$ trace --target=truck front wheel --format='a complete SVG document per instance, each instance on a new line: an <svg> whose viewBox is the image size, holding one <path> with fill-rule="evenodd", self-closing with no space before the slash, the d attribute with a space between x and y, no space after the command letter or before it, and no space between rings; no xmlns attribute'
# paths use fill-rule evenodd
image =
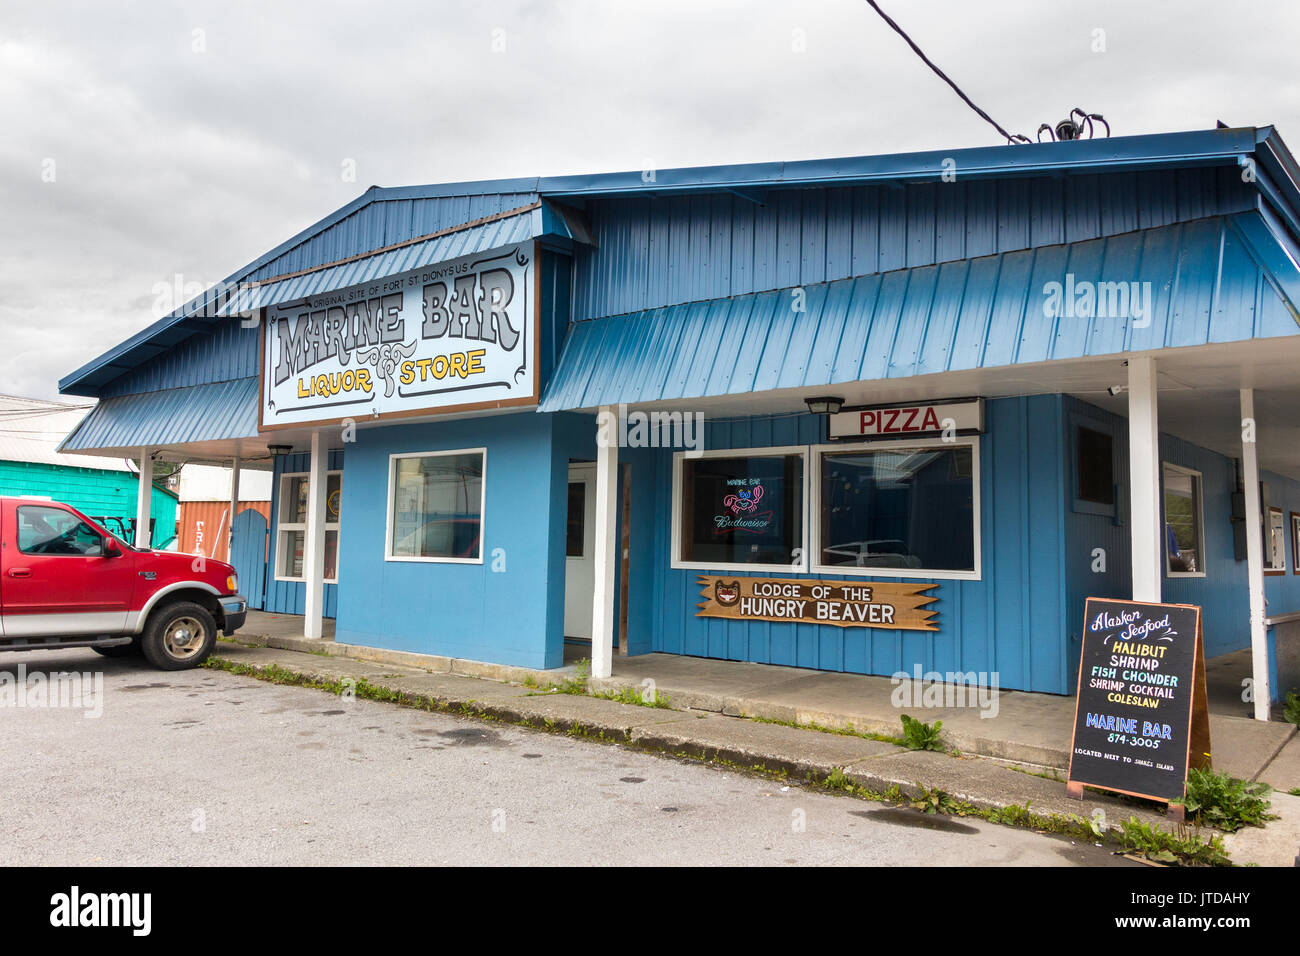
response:
<svg viewBox="0 0 1300 956"><path fill-rule="evenodd" d="M148 661L156 667L165 670L180 670L199 666L209 655L216 641L216 624L212 614L201 605L191 602L177 602L158 609L151 614L142 637L141 648Z"/></svg>

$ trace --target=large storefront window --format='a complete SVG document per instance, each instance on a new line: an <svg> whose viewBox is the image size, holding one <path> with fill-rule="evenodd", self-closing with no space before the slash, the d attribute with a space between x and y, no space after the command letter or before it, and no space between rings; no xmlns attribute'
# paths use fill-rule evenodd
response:
<svg viewBox="0 0 1300 956"><path fill-rule="evenodd" d="M305 541L309 486L309 476L303 473L281 475L277 530L276 579L286 581L304 581ZM337 583L337 565L341 510L341 494L342 472L332 471L327 474L326 492L325 551L324 579L326 583Z"/></svg>
<svg viewBox="0 0 1300 956"><path fill-rule="evenodd" d="M392 456L390 462L389 510L387 560L482 563L482 527L484 504L485 449Z"/></svg>
<svg viewBox="0 0 1300 956"><path fill-rule="evenodd" d="M977 473L973 443L943 444L920 446L883 445L820 452L817 564L823 570L839 573L862 569L911 575L973 576L978 573Z"/></svg>
<svg viewBox="0 0 1300 956"><path fill-rule="evenodd" d="M799 570L806 567L804 556L804 453L774 449L699 458L677 457L676 505L674 562L676 566L719 569L765 567Z"/></svg>

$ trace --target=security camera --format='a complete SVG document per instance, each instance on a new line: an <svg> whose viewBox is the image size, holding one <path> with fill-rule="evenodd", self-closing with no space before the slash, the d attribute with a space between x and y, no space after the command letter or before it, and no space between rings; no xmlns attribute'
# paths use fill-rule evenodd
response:
<svg viewBox="0 0 1300 956"><path fill-rule="evenodd" d="M1126 390L1126 386L1120 385L1112 385L1107 390L1111 396L1117 396Z"/></svg>

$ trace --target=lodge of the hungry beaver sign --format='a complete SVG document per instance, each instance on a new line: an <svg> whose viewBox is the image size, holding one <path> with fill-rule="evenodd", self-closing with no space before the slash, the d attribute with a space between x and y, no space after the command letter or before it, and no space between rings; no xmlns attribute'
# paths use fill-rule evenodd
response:
<svg viewBox="0 0 1300 956"><path fill-rule="evenodd" d="M1089 785L1164 801L1182 800L1189 766L1208 766L1210 748L1200 607L1092 598L1086 602L1074 732L1068 776L1071 792L1082 796L1082 786Z"/></svg>
<svg viewBox="0 0 1300 956"><path fill-rule="evenodd" d="M925 607L938 599L926 593L936 584L868 581L834 581L799 579L699 575L701 599L696 616L743 620L828 624L844 627L851 626L936 631L935 612Z"/></svg>
<svg viewBox="0 0 1300 956"><path fill-rule="evenodd" d="M489 252L460 258L267 309L263 331L261 425L265 430L288 426L533 404L537 403L537 286L534 269L536 247L532 241Z"/></svg>

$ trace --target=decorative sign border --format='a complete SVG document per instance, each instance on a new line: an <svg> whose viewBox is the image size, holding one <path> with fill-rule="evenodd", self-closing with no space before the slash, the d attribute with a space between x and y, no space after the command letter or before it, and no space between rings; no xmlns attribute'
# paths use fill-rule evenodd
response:
<svg viewBox="0 0 1300 956"><path fill-rule="evenodd" d="M1195 605L1166 604L1091 597L1086 602L1066 791L1081 799L1084 786L1175 804L1184 798L1187 773L1191 768L1212 766L1201 608ZM1163 793L1152 793L1158 785L1174 781L1158 777L1159 744L1166 740L1184 743L1171 758L1182 766L1177 790L1168 785ZM1176 640L1191 643L1184 672L1173 673L1173 669L1159 666ZM1079 753L1081 714L1087 734L1094 738L1105 732L1107 738L1099 753ZM1171 619L1170 611L1191 619L1191 633L1180 633L1171 626L1150 619L1162 612ZM1120 786L1118 775L1109 775L1113 771L1127 771L1140 782L1130 787ZM1091 652L1095 659L1111 658L1111 664L1096 665L1099 673L1085 673ZM1127 672L1162 675L1162 682L1124 678ZM1099 655L1095 647L1099 640L1104 648L1112 637L1125 646L1119 650L1107 648ZM1127 699L1136 696L1157 703L1140 711ZM1177 695L1158 698L1155 692L1177 687ZM1088 757L1088 767L1081 767L1075 756ZM1147 693L1140 695L1131 693L1135 685ZM1163 710L1157 705L1166 699L1169 705ZM1121 699L1107 702L1108 697L1118 694ZM1150 763L1150 773L1141 769ZM1148 774L1143 787L1141 776Z"/></svg>
<svg viewBox="0 0 1300 956"><path fill-rule="evenodd" d="M864 580L858 581L782 578L764 578L700 574L697 580L701 588L697 617L779 622L824 624L845 627L866 627L937 632L936 611L925 606L939 599L926 593L938 584Z"/></svg>
<svg viewBox="0 0 1300 956"><path fill-rule="evenodd" d="M951 399L934 402L917 402L876 405L847 406L828 416L827 432L829 441L893 440L904 439L931 438L945 434L944 422L950 420L953 425L950 434L964 436L983 434L985 428L984 399L976 397Z"/></svg>
<svg viewBox="0 0 1300 956"><path fill-rule="evenodd" d="M330 303L314 307L311 300L287 306L273 306L262 310L259 346L259 432L337 425L345 421L384 421L538 405L540 398L541 320L540 243L530 240L496 250L429 266L329 293ZM338 417L303 420L278 421L267 370L277 360L270 325L295 310L322 313L342 299L373 298L371 290L401 299L393 318L403 324L402 340L352 351L357 361L350 369L346 363L320 362L302 378L333 374L341 381L350 372L356 399L323 403L318 407L335 409ZM464 384L421 389L418 381L407 384L400 379L404 364L427 364L436 376L439 360L446 369L452 360L435 347L427 357L418 353L423 342L475 345L486 354L492 342L452 337L423 339L420 333L426 318L421 301L424 288L438 282L452 295L456 276L476 272L508 257L512 261L505 266L518 272L514 300L518 305L519 356L504 373L484 375L492 381L470 382L466 373ZM475 401L438 404L437 397L469 395L480 389L507 396ZM502 364L502 349L494 356L479 357L484 373ZM388 399L386 409L375 405L379 395ZM408 403L393 402L394 394Z"/></svg>

